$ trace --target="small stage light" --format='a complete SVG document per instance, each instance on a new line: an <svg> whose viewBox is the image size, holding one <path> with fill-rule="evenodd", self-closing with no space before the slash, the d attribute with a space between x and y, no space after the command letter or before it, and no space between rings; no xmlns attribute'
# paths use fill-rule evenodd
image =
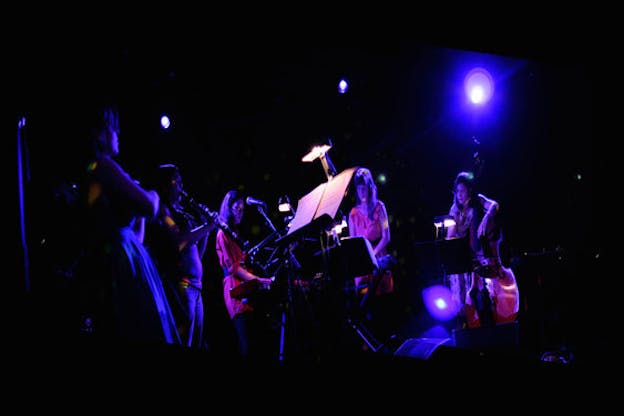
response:
<svg viewBox="0 0 624 416"><path fill-rule="evenodd" d="M171 123L171 122L168 116L167 115L163 115L160 120L161 125L163 129L167 130L170 127Z"/></svg>
<svg viewBox="0 0 624 416"><path fill-rule="evenodd" d="M345 94L348 89L348 83L345 79L341 79L339 82L338 87L338 92L341 94Z"/></svg>

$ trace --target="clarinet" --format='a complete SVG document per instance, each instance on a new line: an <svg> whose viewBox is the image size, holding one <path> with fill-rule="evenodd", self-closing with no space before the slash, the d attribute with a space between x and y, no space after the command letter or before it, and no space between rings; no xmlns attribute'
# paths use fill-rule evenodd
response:
<svg viewBox="0 0 624 416"><path fill-rule="evenodd" d="M249 245L249 242L243 241L226 223L222 221L218 213L210 210L207 206L196 201L185 191L181 189L181 194L185 200L185 204L195 211L201 217L204 222L211 222L237 243L245 253Z"/></svg>
<svg viewBox="0 0 624 416"><path fill-rule="evenodd" d="M200 215L205 222L209 221L215 224L220 229L230 238L238 244L246 258L249 259L248 264L253 267L257 267L264 276L268 276L269 274L263 265L255 261L253 255L249 255L249 247L250 243L241 239L236 232L231 229L228 224L222 221L218 213L210 210L208 207L194 200L186 191L182 190L181 194L185 200L186 204Z"/></svg>

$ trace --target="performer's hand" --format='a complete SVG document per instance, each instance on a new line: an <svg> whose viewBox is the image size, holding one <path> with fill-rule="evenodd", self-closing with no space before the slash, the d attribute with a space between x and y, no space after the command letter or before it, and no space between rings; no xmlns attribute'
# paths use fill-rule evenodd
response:
<svg viewBox="0 0 624 416"><path fill-rule="evenodd" d="M274 279L272 278L258 278L259 282L260 282L262 287L266 289L270 289L270 285L271 285Z"/></svg>

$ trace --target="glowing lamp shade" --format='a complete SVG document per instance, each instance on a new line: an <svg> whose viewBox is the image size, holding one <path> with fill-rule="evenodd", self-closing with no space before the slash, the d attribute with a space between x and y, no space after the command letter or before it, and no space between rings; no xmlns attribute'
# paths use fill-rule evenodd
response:
<svg viewBox="0 0 624 416"><path fill-rule="evenodd" d="M466 76L464 80L464 90L470 102L476 105L482 105L488 102L492 96L494 91L494 82L492 77L486 69L478 67L471 70Z"/></svg>
<svg viewBox="0 0 624 416"><path fill-rule="evenodd" d="M278 208L279 212L292 212L292 208L289 197L286 194L285 196L281 196L278 201Z"/></svg>

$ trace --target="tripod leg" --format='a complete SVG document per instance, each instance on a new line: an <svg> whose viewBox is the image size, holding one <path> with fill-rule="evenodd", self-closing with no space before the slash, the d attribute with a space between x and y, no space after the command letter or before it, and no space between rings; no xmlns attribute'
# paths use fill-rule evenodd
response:
<svg viewBox="0 0 624 416"><path fill-rule="evenodd" d="M473 304L477 312L481 326L494 326L493 306L487 286L483 282L483 287L479 289L479 285L476 285L471 289L470 294ZM481 279L480 277L477 278Z"/></svg>
<svg viewBox="0 0 624 416"><path fill-rule="evenodd" d="M279 344L279 358L278 358L280 362L284 360L285 348L285 342L286 320L286 311L284 310L281 315L280 339Z"/></svg>
<svg viewBox="0 0 624 416"><path fill-rule="evenodd" d="M380 347L380 343L361 322L352 321L349 317L348 322L351 327L359 336L373 352L379 351Z"/></svg>

